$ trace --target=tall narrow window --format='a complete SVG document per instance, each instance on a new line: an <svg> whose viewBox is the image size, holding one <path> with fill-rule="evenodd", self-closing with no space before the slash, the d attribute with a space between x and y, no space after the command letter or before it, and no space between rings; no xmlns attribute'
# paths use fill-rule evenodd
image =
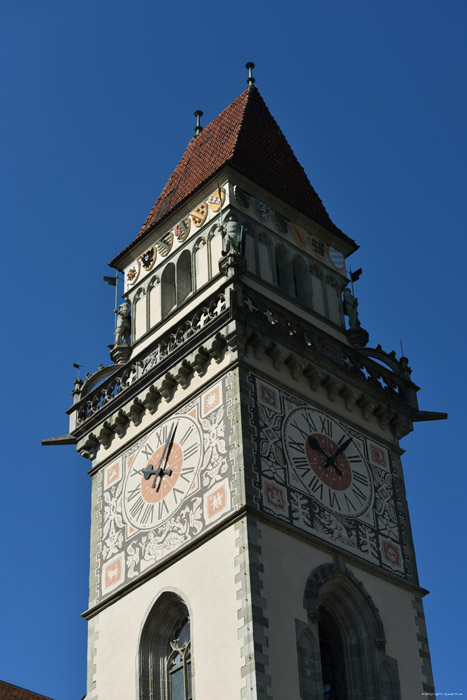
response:
<svg viewBox="0 0 467 700"><path fill-rule="evenodd" d="M293 277L289 257L287 250L283 245L279 244L275 248L276 275L277 285L285 294L294 294L293 285Z"/></svg>
<svg viewBox="0 0 467 700"><path fill-rule="evenodd" d="M312 293L313 302L312 307L314 311L322 315L325 315L324 295L323 290L323 276L320 270L314 265L311 269Z"/></svg>
<svg viewBox="0 0 467 700"><path fill-rule="evenodd" d="M267 237L263 234L260 234L258 238L259 275L263 280L272 284L274 280L272 261L272 248Z"/></svg>
<svg viewBox="0 0 467 700"><path fill-rule="evenodd" d="M326 279L326 290L328 311L329 319L340 326L342 322L340 296L336 280L329 275Z"/></svg>
<svg viewBox="0 0 467 700"><path fill-rule="evenodd" d="M303 259L299 256L294 256L292 263L293 273L293 277L294 293L297 299L303 304L311 307L312 299L312 286L307 267Z"/></svg>
<svg viewBox="0 0 467 700"><path fill-rule="evenodd" d="M196 242L193 254L194 264L195 285L196 289L200 289L209 279L208 254L208 248L205 239L201 238Z"/></svg>
<svg viewBox="0 0 467 700"><path fill-rule="evenodd" d="M192 660L192 652L190 620L186 605L179 596L171 592L165 592L159 598L150 612L143 628L140 644L139 700L193 700Z"/></svg>
<svg viewBox="0 0 467 700"><path fill-rule="evenodd" d="M320 621L318 626L322 679L324 695L325 700L347 700L348 697L345 673L344 656L344 650L338 627L337 627L329 613L325 610L320 610Z"/></svg>
<svg viewBox="0 0 467 700"><path fill-rule="evenodd" d="M221 232L218 228L211 236L209 240L210 260L210 276L211 278L219 274L219 261L222 256L222 236Z"/></svg>
<svg viewBox="0 0 467 700"><path fill-rule="evenodd" d="M138 339L147 331L146 297L144 289L140 289L137 293L134 300L133 305L134 329L134 340Z"/></svg>
<svg viewBox="0 0 467 700"><path fill-rule="evenodd" d="M189 250L185 250L180 255L177 262L177 305L181 305L183 302L192 291L191 255Z"/></svg>
<svg viewBox="0 0 467 700"><path fill-rule="evenodd" d="M171 651L167 659L170 694L170 700L192 700L191 652L190 629L190 624L188 619L182 623L182 627L176 634L175 638L170 641Z"/></svg>
<svg viewBox="0 0 467 700"><path fill-rule="evenodd" d="M149 299L149 322L150 328L154 327L161 319L160 287L160 281L159 277L155 276L151 279L148 287Z"/></svg>
<svg viewBox="0 0 467 700"><path fill-rule="evenodd" d="M175 305L176 304L175 281L175 267L173 263L168 263L164 269L161 278L161 312L162 318L165 318Z"/></svg>
<svg viewBox="0 0 467 700"><path fill-rule="evenodd" d="M247 270L255 274L256 274L256 263L255 240L254 235L250 229L246 227L245 234L245 256L247 264Z"/></svg>

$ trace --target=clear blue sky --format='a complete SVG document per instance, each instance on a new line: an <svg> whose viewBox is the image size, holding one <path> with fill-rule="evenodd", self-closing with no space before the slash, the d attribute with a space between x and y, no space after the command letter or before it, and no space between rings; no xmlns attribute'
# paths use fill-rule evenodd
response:
<svg viewBox="0 0 467 700"><path fill-rule="evenodd" d="M370 343L399 353L401 336L424 410L449 411L449 422L416 425L415 433L404 440L406 482L421 583L432 592L425 602L437 691L467 693L466 663L465 544L466 457L462 447L466 430L464 352L465 343L466 163L467 6L464 0L316 1L211 3L90 0L3 0L0 7L1 114L1 183L4 299L2 405L4 456L1 472L1 572L0 678L61 700L78 700L85 694L86 624L79 615L87 607L90 492L87 464L71 448L40 448L40 438L67 433L66 409L70 404L77 360L91 373L100 362L107 364L113 324L113 290L102 282L107 262L133 238L193 134L195 108L204 110L206 125L246 87L245 61L255 61L257 85L336 224L361 245L352 266L365 270L357 288L361 321L370 333Z"/></svg>

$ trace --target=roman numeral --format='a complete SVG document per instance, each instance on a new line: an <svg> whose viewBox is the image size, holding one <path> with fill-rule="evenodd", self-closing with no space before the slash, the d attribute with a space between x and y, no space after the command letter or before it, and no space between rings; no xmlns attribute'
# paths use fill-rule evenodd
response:
<svg viewBox="0 0 467 700"><path fill-rule="evenodd" d="M186 449L186 450L183 454L183 458L184 460L188 459L192 456L197 452L199 448L199 444L198 443L194 443Z"/></svg>
<svg viewBox="0 0 467 700"><path fill-rule="evenodd" d="M289 439L288 443L290 448L295 450L301 453L303 452L304 447L303 443L292 439Z"/></svg>
<svg viewBox="0 0 467 700"><path fill-rule="evenodd" d="M352 494L353 492L360 502L362 505L366 500L365 495L358 486L354 485L351 488Z"/></svg>
<svg viewBox="0 0 467 700"><path fill-rule="evenodd" d="M143 447L142 451L148 461L149 461L152 456L153 452L153 451L148 442L145 447Z"/></svg>
<svg viewBox="0 0 467 700"><path fill-rule="evenodd" d="M164 514L168 513L168 508L167 504L164 499L159 502L158 515L158 519L160 520L163 516Z"/></svg>
<svg viewBox="0 0 467 700"><path fill-rule="evenodd" d="M368 479L366 475L365 474L361 474L358 472L354 472L353 475L353 479L358 482L364 486L368 486Z"/></svg>
<svg viewBox="0 0 467 700"><path fill-rule="evenodd" d="M144 501L142 497L140 496L130 509L130 513L134 518L138 518L144 506Z"/></svg>
<svg viewBox="0 0 467 700"><path fill-rule="evenodd" d="M181 490L174 487L172 491L176 505L178 502L177 494L181 495L183 497L184 492Z"/></svg>
<svg viewBox="0 0 467 700"><path fill-rule="evenodd" d="M349 510L356 511L356 508L353 502L350 500L346 494L344 494L344 498Z"/></svg>
<svg viewBox="0 0 467 700"><path fill-rule="evenodd" d="M307 470L311 467L310 466L306 457L300 456L302 457L294 457L293 462L295 467L302 470Z"/></svg>
<svg viewBox="0 0 467 700"><path fill-rule="evenodd" d="M156 436L157 442L157 446L155 447L159 447L161 445L166 443L167 439L167 435L168 429L167 425L164 425L161 430L159 430Z"/></svg>
<svg viewBox="0 0 467 700"><path fill-rule="evenodd" d="M302 436L303 437L306 439L308 438L308 432L303 430L298 424L295 419L291 421L291 427L298 431Z"/></svg>
<svg viewBox="0 0 467 700"><path fill-rule="evenodd" d="M185 466L182 471L180 473L180 478L184 479L185 481L189 483L191 480L192 479L186 475L190 474L194 472L194 467L189 468L185 468Z"/></svg>
<svg viewBox="0 0 467 700"><path fill-rule="evenodd" d="M313 475L312 479L310 479L309 483L309 487L314 494L318 494L316 493L319 492L319 498L322 499L323 495L323 485L316 475Z"/></svg>
<svg viewBox="0 0 467 700"><path fill-rule="evenodd" d="M355 454L353 455L346 455L347 458L349 462L354 463L358 463L362 461L360 456L359 454Z"/></svg>
<svg viewBox="0 0 467 700"><path fill-rule="evenodd" d="M341 506L337 497L336 493L330 489L328 490L329 506L334 509L337 505L338 510L341 511Z"/></svg>
<svg viewBox="0 0 467 700"><path fill-rule="evenodd" d="M180 438L179 444L183 446L185 442L194 430L194 426L192 425L189 426L189 427L181 439Z"/></svg>
<svg viewBox="0 0 467 700"><path fill-rule="evenodd" d="M326 418L324 418L320 416L321 430L321 432L328 436L328 437L332 437L332 424L330 420Z"/></svg>
<svg viewBox="0 0 467 700"><path fill-rule="evenodd" d="M315 423L311 415L307 413L305 413L305 419L309 428L309 430L313 432L317 432L316 424Z"/></svg>
<svg viewBox="0 0 467 700"><path fill-rule="evenodd" d="M140 485L137 486L129 491L128 494L127 500L130 501L132 501L136 496L140 494Z"/></svg>
<svg viewBox="0 0 467 700"><path fill-rule="evenodd" d="M145 524L150 520L152 521L154 510L154 503L148 503L141 517L141 524Z"/></svg>

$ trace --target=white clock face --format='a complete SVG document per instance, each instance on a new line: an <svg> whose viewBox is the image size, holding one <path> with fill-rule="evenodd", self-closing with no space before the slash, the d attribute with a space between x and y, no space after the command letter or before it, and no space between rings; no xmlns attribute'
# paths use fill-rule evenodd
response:
<svg viewBox="0 0 467 700"><path fill-rule="evenodd" d="M373 490L370 472L365 460L360 453L355 440L342 425L323 413L312 408L304 407L293 410L285 420L283 438L286 455L298 478L308 493L325 507L338 514L348 517L358 516L368 509L371 503Z"/></svg>
<svg viewBox="0 0 467 700"><path fill-rule="evenodd" d="M180 505L191 488L199 469L202 457L202 445L200 428L194 419L185 415L175 415L148 434L132 462L128 471L124 487L124 510L126 518L133 527L142 530L148 530L159 525L169 518Z"/></svg>

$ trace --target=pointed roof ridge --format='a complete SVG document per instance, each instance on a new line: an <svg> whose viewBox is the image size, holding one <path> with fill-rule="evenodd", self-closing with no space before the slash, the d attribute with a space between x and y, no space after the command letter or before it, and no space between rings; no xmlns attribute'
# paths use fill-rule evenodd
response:
<svg viewBox="0 0 467 700"><path fill-rule="evenodd" d="M136 237L110 264L115 266L119 259L152 229L171 214L180 205L198 190L222 168L228 165L296 209L348 242L357 245L333 223L287 140L268 108L255 85L250 85L198 134L191 139L184 153L148 215Z"/></svg>
<svg viewBox="0 0 467 700"><path fill-rule="evenodd" d="M220 169L233 154L243 120L249 91L254 88L249 87L216 117L196 136L192 137L185 151L142 226L135 240L139 240L146 232L173 211L176 206L192 194ZM222 153L221 161L214 170L208 169L204 177L195 185L188 185L183 189L190 190L178 201L173 204L170 197L169 208L166 212L162 205L173 190L172 183L176 186L177 181L186 171L194 151L199 151L204 144L213 138L218 127L223 125L226 116L236 111L240 105L241 118L237 120L233 134L236 134L233 142L228 144L228 153Z"/></svg>

